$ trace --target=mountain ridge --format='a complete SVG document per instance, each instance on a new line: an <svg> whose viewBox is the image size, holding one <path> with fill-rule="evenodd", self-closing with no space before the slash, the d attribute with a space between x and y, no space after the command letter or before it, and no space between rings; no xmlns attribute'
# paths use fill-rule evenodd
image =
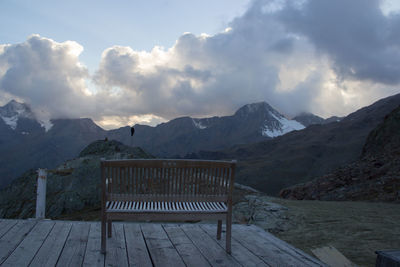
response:
<svg viewBox="0 0 400 267"><path fill-rule="evenodd" d="M285 188L280 192L280 196L284 198L297 199L320 200L356 200L400 202L400 109L400 105L385 117L384 121L370 132L363 147L362 153L359 159L347 165L342 166L330 173L303 184L295 185L289 188Z"/></svg>
<svg viewBox="0 0 400 267"><path fill-rule="evenodd" d="M283 134L293 129L299 129L305 127L287 119L265 102L245 105L234 114L230 116L203 118L180 117L153 127L144 125L135 125L135 136L131 136L129 126L107 131L95 124L90 118L72 119L54 119L50 120L51 127L45 128L35 117L28 105L12 101L0 109L3 119L0 119L0 155L3 159L0 163L0 187L4 186L28 168L51 168L65 160L76 156L83 147L95 140L108 138L120 141L127 145L143 147L147 151L160 157L182 157L187 154L202 149L223 149L236 144L248 143L271 138L277 135ZM271 137L265 134L265 127L275 134ZM4 123L4 118L13 118L13 124ZM294 128L287 127L290 124L297 124Z"/></svg>
<svg viewBox="0 0 400 267"><path fill-rule="evenodd" d="M159 157L179 158L184 157L215 159L239 159L237 180L241 183L248 185L273 195L277 195L280 189L309 180L333 170L339 166L355 160L361 153L362 145L370 130L383 120L384 116L400 102L400 94L378 101L351 114L341 120L325 124L314 124L301 130L290 132L274 138L263 136L262 132L268 118L278 117L268 121L271 125L283 128L278 116L286 117L276 111L270 112L271 107L266 103L255 103L244 106L231 116L196 119L189 117L178 118L154 127L143 125L135 125L135 135L131 138L129 126L107 131L98 126L90 119L64 119L52 120L53 127L46 132L40 125L36 134L21 134L13 135L13 130L0 120L0 149L2 160L0 164L0 188L29 168L52 168L66 159L76 157L80 150L92 141L105 138L117 140L131 146L140 146L150 153Z"/></svg>
<svg viewBox="0 0 400 267"><path fill-rule="evenodd" d="M384 117L400 104L400 93L377 101L371 105L355 111L339 121L321 125L311 125L303 130L291 132L273 139L255 143L242 145L236 145L228 149L216 151L204 151L188 154L186 158L229 159L238 159L238 165L236 179L239 183L250 186L271 195L277 196L281 189L297 184L306 182L316 177L320 176L357 159L361 154L367 136L377 125L383 121Z"/></svg>

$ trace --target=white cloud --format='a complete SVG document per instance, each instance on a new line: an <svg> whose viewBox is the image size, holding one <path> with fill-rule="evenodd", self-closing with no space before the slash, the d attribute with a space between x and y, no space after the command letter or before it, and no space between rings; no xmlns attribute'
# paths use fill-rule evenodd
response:
<svg viewBox="0 0 400 267"><path fill-rule="evenodd" d="M137 122L154 123L180 116L188 115L196 117L231 114L241 105L264 100L290 116L305 110L324 116L344 115L378 99L399 92L400 76L400 62L399 13L383 14L378 0L372 1L355 0L350 2L345 0L329 1L309 0L296 2L279 0L275 1L259 0L253 2L246 12L232 21L223 32L213 35L184 33L171 48L155 47L150 51L137 51L127 46L113 46L103 52L98 70L90 78L86 68L78 59L83 48L75 42L68 41L61 43L35 35L22 44L0 46L0 90L32 104L37 109L44 108L43 114L53 117L77 117L88 116L107 127ZM87 82L92 85L89 91Z"/></svg>
<svg viewBox="0 0 400 267"><path fill-rule="evenodd" d="M87 98L85 93L88 74L86 67L82 65L78 58L79 54L83 51L83 47L76 42L70 41L59 43L53 40L36 35L32 35L24 43L5 46L0 54L0 90L2 94L18 99L30 104L42 121L50 118L71 117L79 117L85 114L89 114L91 101Z"/></svg>

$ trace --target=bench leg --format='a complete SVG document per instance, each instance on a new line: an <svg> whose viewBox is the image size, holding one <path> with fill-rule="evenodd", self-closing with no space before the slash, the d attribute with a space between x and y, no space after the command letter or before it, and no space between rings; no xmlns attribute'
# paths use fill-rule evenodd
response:
<svg viewBox="0 0 400 267"><path fill-rule="evenodd" d="M101 253L104 254L106 253L106 219L104 215L102 215L101 226Z"/></svg>
<svg viewBox="0 0 400 267"><path fill-rule="evenodd" d="M226 225L226 252L229 254L231 254L231 242L232 224L232 217L228 215L227 214Z"/></svg>
<svg viewBox="0 0 400 267"><path fill-rule="evenodd" d="M217 240L220 240L221 239L222 225L222 220L218 220L217 231Z"/></svg>
<svg viewBox="0 0 400 267"><path fill-rule="evenodd" d="M112 220L108 220L108 238L111 238L112 236Z"/></svg>

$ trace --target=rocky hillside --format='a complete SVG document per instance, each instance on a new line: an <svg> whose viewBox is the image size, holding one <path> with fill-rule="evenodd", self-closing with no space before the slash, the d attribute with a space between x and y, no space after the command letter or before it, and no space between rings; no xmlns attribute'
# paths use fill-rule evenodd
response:
<svg viewBox="0 0 400 267"><path fill-rule="evenodd" d="M362 155L358 161L340 168L331 173L310 182L285 189L281 191L280 196L285 198L296 199L341 200L358 200L381 201L400 202L400 106L385 117L384 122L379 125L370 133L364 146Z"/></svg>
<svg viewBox="0 0 400 267"><path fill-rule="evenodd" d="M347 116L338 122L334 122L322 125L312 125L300 131L294 131L267 141L237 146L232 148L219 151L205 151L187 156L193 158L224 159L238 159L236 182L253 187L270 195L278 196L281 189L301 183L307 182L315 178L331 172L337 168L357 160L360 156L369 133L383 121L385 116L400 105L400 93L393 96L380 100Z"/></svg>
<svg viewBox="0 0 400 267"><path fill-rule="evenodd" d="M47 131L35 120L23 118L18 118L15 130L6 124L0 118L0 188L2 188L24 172L31 168L54 168L66 160L77 156L82 149L93 141L105 138L106 132L98 126L90 119L62 119L52 120L52 127Z"/></svg>
<svg viewBox="0 0 400 267"><path fill-rule="evenodd" d="M47 182L47 194L46 217L51 218L93 207L99 207L101 190L100 183L100 158L113 159L140 158L151 158L153 157L137 147L133 148L116 141L95 141L85 148L77 158L65 162L53 170L49 171ZM34 217L36 201L36 185L37 175L35 170L30 170L15 180L8 186L4 189L0 191L0 218L27 218Z"/></svg>

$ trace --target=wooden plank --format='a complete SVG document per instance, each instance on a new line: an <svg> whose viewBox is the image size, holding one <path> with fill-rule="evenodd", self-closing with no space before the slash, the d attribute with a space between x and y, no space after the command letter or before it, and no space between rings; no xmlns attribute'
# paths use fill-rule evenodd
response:
<svg viewBox="0 0 400 267"><path fill-rule="evenodd" d="M126 244L129 266L144 266L142 267L152 266L152 264L149 253L146 246L140 226L138 223L125 223L124 228Z"/></svg>
<svg viewBox="0 0 400 267"><path fill-rule="evenodd" d="M261 233L255 231L250 227L245 226L241 225L234 225L234 229L232 232L232 237L242 245L251 251L269 265L274 266L311 266L306 262L294 256L289 254L284 250L276 246L269 240Z"/></svg>
<svg viewBox="0 0 400 267"><path fill-rule="evenodd" d="M55 266L69 234L73 223L69 222L57 221L31 263L30 266Z"/></svg>
<svg viewBox="0 0 400 267"><path fill-rule="evenodd" d="M89 232L90 224L85 222L74 222L71 230L64 247L62 251L59 259L56 266L82 266L83 260L85 253L86 245L88 241L88 236Z"/></svg>
<svg viewBox="0 0 400 267"><path fill-rule="evenodd" d="M153 262L154 266L175 266L173 267L185 266L184 262L178 253L175 249L161 225L157 224L141 224L141 229Z"/></svg>
<svg viewBox="0 0 400 267"><path fill-rule="evenodd" d="M187 266L211 266L207 260L196 247L180 227L179 225L175 224L170 224L166 225L162 225L172 243L183 260Z"/></svg>
<svg viewBox="0 0 400 267"><path fill-rule="evenodd" d="M105 258L104 254L102 254L100 250L101 236L101 226L100 222L92 222L94 223L90 223L90 227L87 245L86 248L84 259L83 266L104 266Z"/></svg>
<svg viewBox="0 0 400 267"><path fill-rule="evenodd" d="M128 266L128 259L125 242L125 237L122 223L112 223L113 231L111 238L107 238L106 243L107 241L107 250L105 258L105 266Z"/></svg>
<svg viewBox="0 0 400 267"><path fill-rule="evenodd" d="M320 260L324 262L330 266L351 267L355 266L355 264L354 264L350 261L342 254L335 248L331 246L328 246L319 248L314 249L310 249L316 257L317 256Z"/></svg>
<svg viewBox="0 0 400 267"><path fill-rule="evenodd" d="M237 240L232 240L232 254L231 254L238 262L244 266L269 266L261 259L256 255L236 241ZM201 224L200 226L211 238L215 238L216 237L217 229L216 225L205 224ZM222 236L220 240L216 240L217 244L218 243L224 250L226 245L225 238L225 233L222 233Z"/></svg>
<svg viewBox="0 0 400 267"><path fill-rule="evenodd" d="M38 222L35 220L22 220L17 222L17 224L12 227L8 232L1 237L0 242L0 264L2 264L14 250L31 230L36 224Z"/></svg>
<svg viewBox="0 0 400 267"><path fill-rule="evenodd" d="M201 229L199 225L185 224L181 226L181 227L189 238L190 238L193 243L207 259L212 265L225 266L241 266L231 255L227 254L225 250L216 242L216 237L215 239L211 238L208 234Z"/></svg>
<svg viewBox="0 0 400 267"><path fill-rule="evenodd" d="M54 221L45 220L43 221L39 221L14 251L1 266L28 266L28 265L42 245L47 236L53 227L55 223Z"/></svg>
<svg viewBox="0 0 400 267"><path fill-rule="evenodd" d="M294 256L294 257L299 258L311 266L326 266L324 263L315 258L311 256L299 249L298 249L282 240L269 233L265 231L259 227L254 225L249 226L243 225L235 225L235 227L240 228L246 228L250 227L253 231L257 233L257 235L265 239L269 240L276 246L281 249L286 251L286 253L287 253Z"/></svg>
<svg viewBox="0 0 400 267"><path fill-rule="evenodd" d="M0 223L0 238L8 232L13 226L17 224L18 220L6 220L2 219Z"/></svg>

